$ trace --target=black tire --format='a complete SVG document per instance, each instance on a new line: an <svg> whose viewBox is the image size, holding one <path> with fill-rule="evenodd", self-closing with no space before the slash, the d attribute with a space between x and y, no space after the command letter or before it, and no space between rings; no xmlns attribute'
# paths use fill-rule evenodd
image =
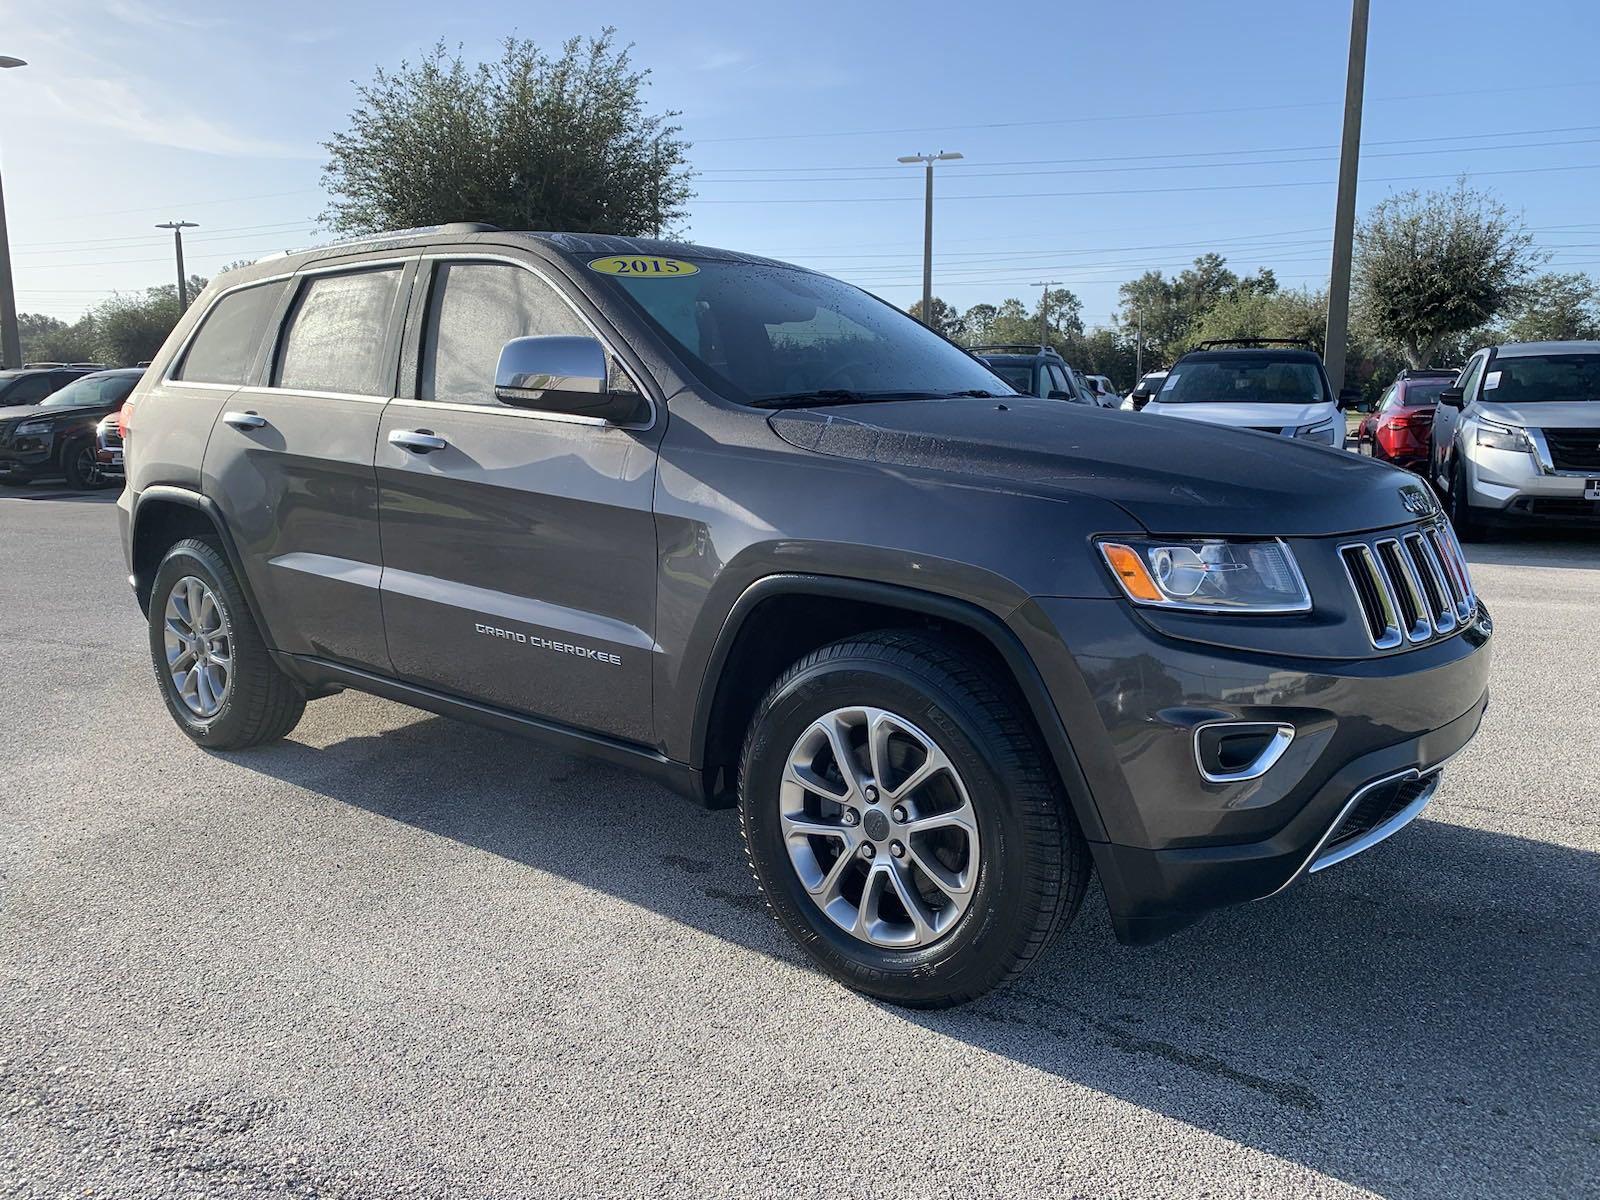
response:
<svg viewBox="0 0 1600 1200"><path fill-rule="evenodd" d="M81 440L67 444L62 450L62 471L69 489L76 490L88 490L96 486L95 477L95 447L92 441Z"/></svg>
<svg viewBox="0 0 1600 1200"><path fill-rule="evenodd" d="M1482 541L1488 536L1488 528L1484 520L1473 512L1470 503L1465 473L1458 458L1452 469L1448 511L1449 518L1459 540L1464 543Z"/></svg>
<svg viewBox="0 0 1600 1200"><path fill-rule="evenodd" d="M229 563L215 546L201 539L184 539L168 549L156 573L149 604L149 641L155 674L170 713L181 729L198 744L212 749L238 749L281 739L297 725L307 700L302 690L274 664ZM204 719L185 704L167 666L165 638L165 609L176 584L188 577L198 578L209 587L219 607L232 662L229 684L218 712Z"/></svg>
<svg viewBox="0 0 1600 1200"><path fill-rule="evenodd" d="M1088 883L1091 860L1066 798L1015 687L957 648L918 632L888 632L835 643L810 654L784 673L759 705L742 751L739 785L740 825L752 873L776 919L821 969L848 987L897 1004L921 1008L945 1007L969 1001L1023 973L1077 910ZM965 910L939 939L919 948L883 948L859 939L829 919L808 895L785 847L780 810L780 785L791 749L819 716L854 704L882 708L907 719L928 733L958 772L966 788L979 829L978 875Z"/></svg>

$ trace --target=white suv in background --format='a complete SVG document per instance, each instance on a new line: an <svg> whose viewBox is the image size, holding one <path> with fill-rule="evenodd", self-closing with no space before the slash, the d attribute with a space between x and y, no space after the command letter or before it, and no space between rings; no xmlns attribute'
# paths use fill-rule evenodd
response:
<svg viewBox="0 0 1600 1200"><path fill-rule="evenodd" d="M1434 421L1428 474L1447 503L1454 528L1464 540L1483 537L1491 523L1534 522L1600 528L1600 341L1514 343L1481 349L1472 356L1453 386L1441 394Z"/></svg>
<svg viewBox="0 0 1600 1200"><path fill-rule="evenodd" d="M1331 391L1319 355L1304 343L1262 339L1230 341L1207 341L1172 365L1159 391L1142 410L1146 415L1164 415L1282 435L1338 448L1344 445L1346 431L1341 402Z"/></svg>

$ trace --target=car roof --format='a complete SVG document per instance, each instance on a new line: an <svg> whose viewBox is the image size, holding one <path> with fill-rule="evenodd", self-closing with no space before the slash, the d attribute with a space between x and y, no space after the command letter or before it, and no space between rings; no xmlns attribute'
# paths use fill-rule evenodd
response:
<svg viewBox="0 0 1600 1200"><path fill-rule="evenodd" d="M130 367L128 368L111 368L90 372L80 377L86 379L119 376L142 376L145 368Z"/></svg>
<svg viewBox="0 0 1600 1200"><path fill-rule="evenodd" d="M1570 353L1600 354L1600 341L1590 340L1573 340L1569 341L1544 341L1507 343L1495 347L1495 358L1501 358Z"/></svg>

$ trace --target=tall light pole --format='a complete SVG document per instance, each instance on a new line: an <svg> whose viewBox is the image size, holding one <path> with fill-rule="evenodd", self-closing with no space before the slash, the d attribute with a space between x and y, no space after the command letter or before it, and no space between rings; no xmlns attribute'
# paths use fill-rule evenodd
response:
<svg viewBox="0 0 1600 1200"><path fill-rule="evenodd" d="M1049 280L1045 281L1036 281L1030 286L1038 286L1042 288L1040 320L1040 347L1048 346L1047 331L1047 321L1049 290L1051 286L1059 285L1062 281L1058 280Z"/></svg>
<svg viewBox="0 0 1600 1200"><path fill-rule="evenodd" d="M1362 117L1369 0L1353 0L1345 104L1331 266L1324 367L1336 397L1344 386L1356 194L1359 165L1359 147Z"/></svg>
<svg viewBox="0 0 1600 1200"><path fill-rule="evenodd" d="M169 222L157 224L155 228L172 229L174 236L177 277L177 286L178 310L180 317L187 307L188 302L186 277L183 257L182 236L182 229L198 227L196 223L184 221L169 221Z"/></svg>
<svg viewBox="0 0 1600 1200"><path fill-rule="evenodd" d="M22 359L4 204L3 185L0 185L0 365L16 367L21 365ZM23 67L27 65L25 61L15 57L0 55L0 69Z"/></svg>
<svg viewBox="0 0 1600 1200"><path fill-rule="evenodd" d="M964 157L960 152L941 152L934 154L899 156L898 161L902 163L924 163L926 168L922 318L923 324L932 326L931 302L932 298L933 180L933 164L938 161L957 160Z"/></svg>

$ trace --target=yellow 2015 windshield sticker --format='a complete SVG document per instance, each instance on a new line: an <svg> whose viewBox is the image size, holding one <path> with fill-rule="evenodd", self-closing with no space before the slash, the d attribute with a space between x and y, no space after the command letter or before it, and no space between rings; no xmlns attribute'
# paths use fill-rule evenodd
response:
<svg viewBox="0 0 1600 1200"><path fill-rule="evenodd" d="M699 267L692 262L656 256L636 255L616 255L589 260L588 266L591 270L610 275L641 278L676 278L689 276L698 273Z"/></svg>

